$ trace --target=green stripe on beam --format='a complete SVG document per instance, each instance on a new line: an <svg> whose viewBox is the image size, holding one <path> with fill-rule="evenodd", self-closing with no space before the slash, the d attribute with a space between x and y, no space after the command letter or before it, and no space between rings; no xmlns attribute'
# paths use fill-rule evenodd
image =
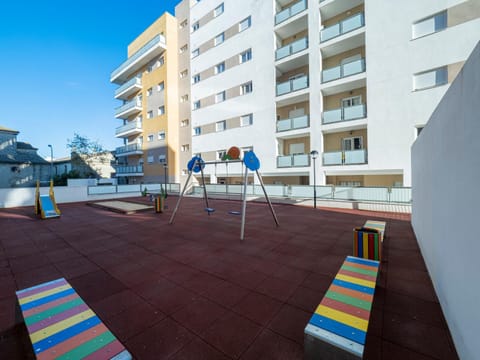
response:
<svg viewBox="0 0 480 360"><path fill-rule="evenodd" d="M107 345L116 339L110 331L106 331L100 335L84 343L68 352L57 358L57 359L61 360L74 359L81 359L95 352L103 347Z"/></svg>
<svg viewBox="0 0 480 360"><path fill-rule="evenodd" d="M39 313L30 316L25 319L26 326L32 325L38 322L65 311L80 305L84 303L81 298L77 298L65 303Z"/></svg>
<svg viewBox="0 0 480 360"><path fill-rule="evenodd" d="M325 296L333 300L337 301L357 307L369 311L371 310L372 303L364 300L362 300L346 295L329 290L326 294Z"/></svg>
<svg viewBox="0 0 480 360"><path fill-rule="evenodd" d="M370 276L377 277L378 272L355 267L350 266L346 265L342 265L342 269L361 274Z"/></svg>

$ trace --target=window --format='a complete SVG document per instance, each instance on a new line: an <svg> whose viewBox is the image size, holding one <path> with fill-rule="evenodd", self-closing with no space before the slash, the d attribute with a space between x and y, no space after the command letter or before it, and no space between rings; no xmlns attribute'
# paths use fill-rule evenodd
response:
<svg viewBox="0 0 480 360"><path fill-rule="evenodd" d="M363 149L363 137L359 136L360 137L355 137L343 138L342 141L342 150L344 151L348 151L359 150Z"/></svg>
<svg viewBox="0 0 480 360"><path fill-rule="evenodd" d="M183 144L185 145L181 145L181 150L182 152L186 152L189 151L189 144Z"/></svg>
<svg viewBox="0 0 480 360"><path fill-rule="evenodd" d="M194 127L193 131L193 135L196 136L201 135L201 127Z"/></svg>
<svg viewBox="0 0 480 360"><path fill-rule="evenodd" d="M154 161L154 157L150 155L150 156L147 157L147 163L152 164Z"/></svg>
<svg viewBox="0 0 480 360"><path fill-rule="evenodd" d="M164 82L162 82L158 84L157 87L157 91L163 91L164 89Z"/></svg>
<svg viewBox="0 0 480 360"><path fill-rule="evenodd" d="M149 88L147 91L147 96L151 96L153 91L152 88Z"/></svg>
<svg viewBox="0 0 480 360"><path fill-rule="evenodd" d="M215 74L217 74L221 73L225 71L225 63L223 62L221 63L220 63L216 65L214 70Z"/></svg>
<svg viewBox="0 0 480 360"><path fill-rule="evenodd" d="M158 156L158 159L160 163L165 163L166 161L166 155L164 154L162 154Z"/></svg>
<svg viewBox="0 0 480 360"><path fill-rule="evenodd" d="M417 126L416 129L416 137L418 137L422 131L424 127L425 126Z"/></svg>
<svg viewBox="0 0 480 360"><path fill-rule="evenodd" d="M200 25L199 24L198 20L197 23L196 21L193 25L192 23L192 32L194 32L198 30Z"/></svg>
<svg viewBox="0 0 480 360"><path fill-rule="evenodd" d="M136 121L141 122L142 122L143 118L143 116L142 115L138 115L136 118Z"/></svg>
<svg viewBox="0 0 480 360"><path fill-rule="evenodd" d="M222 121L216 122L216 132L224 131L226 128L226 121L224 120Z"/></svg>
<svg viewBox="0 0 480 360"><path fill-rule="evenodd" d="M240 125L241 127L246 126L252 125L253 123L253 114L249 114L240 117Z"/></svg>
<svg viewBox="0 0 480 360"><path fill-rule="evenodd" d="M157 67L160 67L164 65L165 60L163 56L159 58L157 62Z"/></svg>
<svg viewBox="0 0 480 360"><path fill-rule="evenodd" d="M158 115L164 115L165 113L165 106L162 106L158 107Z"/></svg>
<svg viewBox="0 0 480 360"><path fill-rule="evenodd" d="M240 91L241 95L244 95L252 92L253 91L253 87L252 82L247 82L249 83L243 84L240 87Z"/></svg>
<svg viewBox="0 0 480 360"><path fill-rule="evenodd" d="M214 45L217 46L223 43L224 41L224 33L220 33L222 34L217 35L214 40Z"/></svg>
<svg viewBox="0 0 480 360"><path fill-rule="evenodd" d="M187 119L185 119L181 121L180 126L183 127L187 127L189 124L189 120Z"/></svg>
<svg viewBox="0 0 480 360"><path fill-rule="evenodd" d="M193 103L193 110L199 109L201 106L200 100L196 101Z"/></svg>
<svg viewBox="0 0 480 360"><path fill-rule="evenodd" d="M446 28L447 26L447 10L439 13L425 19L420 20L412 25L412 38L415 39L427 35L437 32Z"/></svg>
<svg viewBox="0 0 480 360"><path fill-rule="evenodd" d="M199 56L200 52L199 48L198 48L192 51L192 53L191 58L195 58L195 57Z"/></svg>
<svg viewBox="0 0 480 360"><path fill-rule="evenodd" d="M219 150L221 151L217 151L217 159L219 160L223 160L225 158L226 154L227 151L225 150Z"/></svg>
<svg viewBox="0 0 480 360"><path fill-rule="evenodd" d="M448 82L448 70L447 65L443 67L439 68L420 73L414 75L413 80L413 90L421 90L443 85Z"/></svg>
<svg viewBox="0 0 480 360"><path fill-rule="evenodd" d="M186 69L180 72L180 77L181 79L185 78L188 74L188 69Z"/></svg>
<svg viewBox="0 0 480 360"><path fill-rule="evenodd" d="M250 16L240 22L239 25L239 32L241 32L245 30L251 26L251 18Z"/></svg>
<svg viewBox="0 0 480 360"><path fill-rule="evenodd" d="M179 26L180 28L181 29L185 28L188 24L188 20L186 19L182 21Z"/></svg>
<svg viewBox="0 0 480 360"><path fill-rule="evenodd" d="M219 103L225 101L226 97L226 92L224 91L221 92L215 95L215 103Z"/></svg>
<svg viewBox="0 0 480 360"><path fill-rule="evenodd" d="M220 4L216 9L215 7L214 13L214 17L216 17L220 15L224 12L224 3Z"/></svg>
<svg viewBox="0 0 480 360"><path fill-rule="evenodd" d="M194 75L192 79L193 79L193 84L195 84L199 82L200 80L200 74L195 74L197 75Z"/></svg>
<svg viewBox="0 0 480 360"><path fill-rule="evenodd" d="M151 110L147 112L147 119L149 119L153 118L153 110L152 112Z"/></svg>
<svg viewBox="0 0 480 360"><path fill-rule="evenodd" d="M166 135L165 131L161 131L159 132L158 133L158 140L164 140L166 139Z"/></svg>
<svg viewBox="0 0 480 360"><path fill-rule="evenodd" d="M186 44L181 47L179 53L180 51L180 55L181 54L187 51L188 49L188 45Z"/></svg>
<svg viewBox="0 0 480 360"><path fill-rule="evenodd" d="M182 103L184 103L188 101L188 94L181 96L180 101Z"/></svg>
<svg viewBox="0 0 480 360"><path fill-rule="evenodd" d="M152 142L154 140L154 136L153 134L149 134L147 137L147 142Z"/></svg>
<svg viewBox="0 0 480 360"><path fill-rule="evenodd" d="M151 73L153 70L154 66L155 65L151 64L147 67L147 73Z"/></svg>
<svg viewBox="0 0 480 360"><path fill-rule="evenodd" d="M244 63L252 59L252 53L251 49L248 49L240 54L240 63Z"/></svg>

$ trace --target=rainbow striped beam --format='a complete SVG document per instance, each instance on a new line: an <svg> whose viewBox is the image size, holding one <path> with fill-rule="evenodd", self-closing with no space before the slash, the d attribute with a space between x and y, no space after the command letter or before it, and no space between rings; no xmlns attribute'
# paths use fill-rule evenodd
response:
<svg viewBox="0 0 480 360"><path fill-rule="evenodd" d="M380 262L349 256L347 257L321 302L315 311L305 329L305 359L362 359L376 282Z"/></svg>
<svg viewBox="0 0 480 360"><path fill-rule="evenodd" d="M382 252L382 245L385 231L386 223L381 221L376 221L368 220L363 227L354 229L353 234L353 256L373 260L381 260Z"/></svg>
<svg viewBox="0 0 480 360"><path fill-rule="evenodd" d="M56 359L106 359L123 360L132 359L131 355L80 297L65 279L62 278L16 292L18 301L33 347L37 360Z"/></svg>

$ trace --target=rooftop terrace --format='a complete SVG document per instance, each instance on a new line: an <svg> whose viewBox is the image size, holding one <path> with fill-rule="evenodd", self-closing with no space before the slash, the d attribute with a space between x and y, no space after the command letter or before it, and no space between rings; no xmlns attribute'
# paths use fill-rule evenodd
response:
<svg viewBox="0 0 480 360"><path fill-rule="evenodd" d="M364 359L458 359L454 346L410 224L409 215L348 210L315 209L290 205L274 205L281 227L276 228L266 204L248 203L245 241L239 241L240 217L228 214L228 210L240 210L240 201L211 200L211 204L217 211L208 217L201 199L185 198L173 225L167 224L176 199L173 195L166 200L170 208L163 214L148 212L125 215L87 206L83 203L61 204L62 216L57 219L39 221L33 214L33 208L0 209L0 353L2 359L26 359L34 358L24 324L15 320L15 291L64 276L87 303L137 359L303 359L303 329L346 256L352 253L352 229L370 219L387 221L384 252L367 339Z"/></svg>

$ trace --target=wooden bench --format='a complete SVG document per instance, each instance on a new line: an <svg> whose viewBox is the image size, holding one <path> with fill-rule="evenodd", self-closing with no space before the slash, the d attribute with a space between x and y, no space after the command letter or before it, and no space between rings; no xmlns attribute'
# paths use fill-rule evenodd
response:
<svg viewBox="0 0 480 360"><path fill-rule="evenodd" d="M81 358L94 359L108 359L123 360L132 359L131 355L80 297L65 279L62 278L16 292L18 303L26 325L36 358L40 360L51 359L77 359Z"/></svg>
<svg viewBox="0 0 480 360"><path fill-rule="evenodd" d="M386 222L369 220L360 228L354 228L353 233L353 256L368 259L381 261L382 253L382 246L385 232Z"/></svg>
<svg viewBox="0 0 480 360"><path fill-rule="evenodd" d="M379 261L356 258L348 255L325 295L312 316L304 331L305 359L330 359L341 360L362 359L370 315L375 289L379 266Z"/></svg>

